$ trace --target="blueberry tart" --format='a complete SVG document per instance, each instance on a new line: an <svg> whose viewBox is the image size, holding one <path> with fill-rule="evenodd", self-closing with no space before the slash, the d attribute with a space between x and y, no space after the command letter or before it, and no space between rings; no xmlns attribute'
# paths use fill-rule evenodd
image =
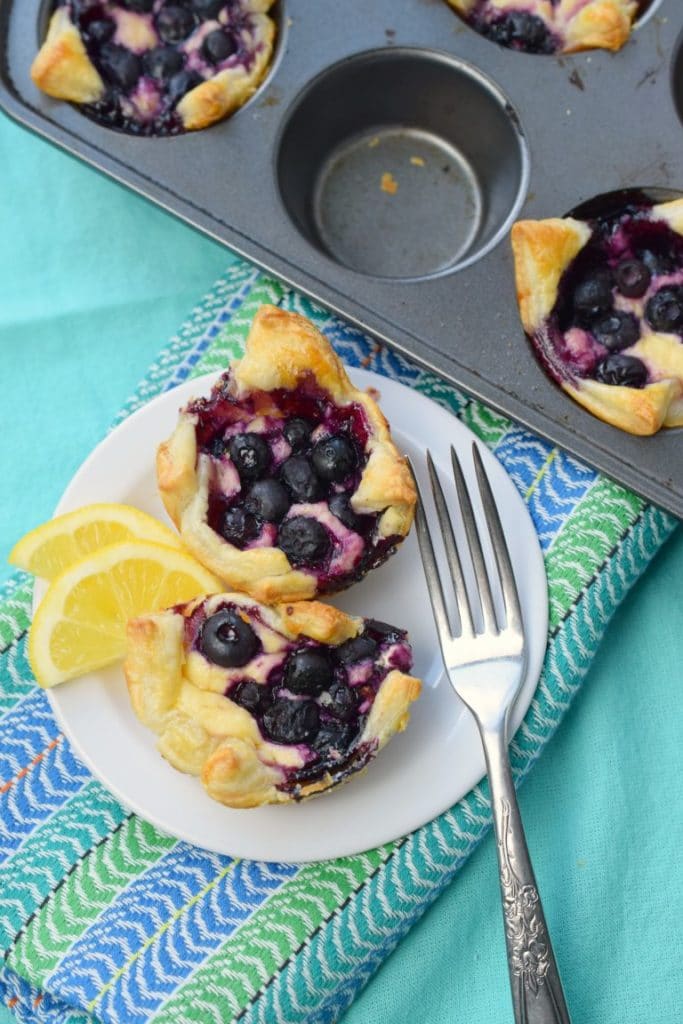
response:
<svg viewBox="0 0 683 1024"><path fill-rule="evenodd" d="M537 54L569 53L577 51L598 48L616 51L628 40L635 17L647 6L647 0L541 0L446 0L471 27L490 40L503 46L523 52Z"/></svg>
<svg viewBox="0 0 683 1024"><path fill-rule="evenodd" d="M389 739L407 725L410 704L420 695L421 682L409 674L413 656L404 631L377 621L351 617L336 609L315 601L267 607L242 594L230 593L200 598L165 612L135 619L128 624L128 649L125 672L132 705L138 718L159 736L158 750L177 769L199 777L211 798L235 808L298 801L336 786L364 769Z"/></svg>
<svg viewBox="0 0 683 1024"><path fill-rule="evenodd" d="M567 218L517 222L511 230L518 299L522 322L546 371L566 392L597 417L632 434L649 435L663 427L683 426L683 199L654 204L644 195L633 193L628 202L614 204L586 219Z"/></svg>
<svg viewBox="0 0 683 1024"><path fill-rule="evenodd" d="M253 321L243 357L221 376L208 398L195 400L182 410L174 433L157 451L157 478L162 499L186 546L232 588L240 589L267 603L313 596L346 588L392 554L411 528L416 495L410 470L393 443L387 423L372 396L353 387L338 357L322 334L305 317L263 305Z"/></svg>
<svg viewBox="0 0 683 1024"><path fill-rule="evenodd" d="M31 66L32 81L48 95L82 105L85 112L100 123L138 135L170 135L205 127L231 114L253 94L266 72L272 55L275 25L267 13L275 0L101 0L60 0L52 15L45 41Z"/></svg>

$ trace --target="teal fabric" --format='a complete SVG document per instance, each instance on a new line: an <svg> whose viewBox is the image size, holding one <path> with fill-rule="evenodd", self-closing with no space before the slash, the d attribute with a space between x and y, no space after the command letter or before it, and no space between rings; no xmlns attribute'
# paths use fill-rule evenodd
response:
<svg viewBox="0 0 683 1024"><path fill-rule="evenodd" d="M680 529L618 612L584 688L520 796L529 838L575 1022L679 1021L683 983L679 964L682 879L677 860L683 836L676 781L680 774L680 659L683 648L683 536ZM48 517L68 479L104 431L161 346L230 259L226 251L2 119L0 125L2 230L0 234L0 342L4 358L2 473L4 498L0 546L4 557L18 535ZM493 1022L510 1020L493 844L489 836L440 901L412 931L344 1017L344 1024L380 1021Z"/></svg>

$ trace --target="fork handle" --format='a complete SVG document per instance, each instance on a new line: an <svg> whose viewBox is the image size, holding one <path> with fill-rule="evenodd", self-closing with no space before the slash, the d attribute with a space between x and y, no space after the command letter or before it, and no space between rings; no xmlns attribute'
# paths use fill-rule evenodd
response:
<svg viewBox="0 0 683 1024"><path fill-rule="evenodd" d="M514 787L506 740L507 729L504 724L500 729L486 730L480 727L489 778L496 838L509 973L516 1024L571 1024L530 858Z"/></svg>

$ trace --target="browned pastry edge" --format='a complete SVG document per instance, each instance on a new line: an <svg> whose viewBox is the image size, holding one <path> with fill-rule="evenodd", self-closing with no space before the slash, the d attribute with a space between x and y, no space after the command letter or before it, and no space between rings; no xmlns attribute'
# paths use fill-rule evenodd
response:
<svg viewBox="0 0 683 1024"><path fill-rule="evenodd" d="M31 69L31 78L36 86L52 97L79 103L92 103L98 101L104 93L104 83L88 56L80 34L72 22L67 7L60 7L52 14L46 39L34 60Z"/></svg>

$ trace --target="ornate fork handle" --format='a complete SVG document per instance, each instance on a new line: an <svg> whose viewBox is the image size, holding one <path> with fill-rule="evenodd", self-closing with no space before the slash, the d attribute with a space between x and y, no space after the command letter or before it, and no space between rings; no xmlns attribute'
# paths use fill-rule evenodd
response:
<svg viewBox="0 0 683 1024"><path fill-rule="evenodd" d="M535 878L529 855L513 782L506 744L506 727L487 731L479 724L487 764L497 845L502 903L510 980L516 1024L571 1024Z"/></svg>

